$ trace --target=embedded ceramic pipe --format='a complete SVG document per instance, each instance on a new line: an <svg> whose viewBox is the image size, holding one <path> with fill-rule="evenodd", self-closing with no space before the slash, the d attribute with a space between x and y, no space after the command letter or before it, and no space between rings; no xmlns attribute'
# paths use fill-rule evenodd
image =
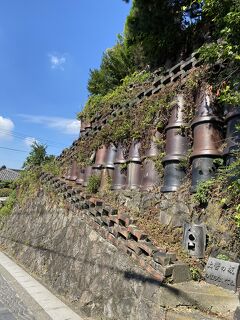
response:
<svg viewBox="0 0 240 320"><path fill-rule="evenodd" d="M127 166L127 189L133 190L137 190L140 189L141 185L142 168L140 162L129 162Z"/></svg>
<svg viewBox="0 0 240 320"><path fill-rule="evenodd" d="M125 189L126 185L127 177L127 172L126 168L124 168L125 163L126 165L126 160L124 157L124 150L121 144L118 144L116 155L114 163L114 168L112 184L112 190L120 190Z"/></svg>
<svg viewBox="0 0 240 320"><path fill-rule="evenodd" d="M166 128L167 129L178 127L180 127L186 125L184 118L184 111L185 103L184 98L182 94L178 94L175 98L175 104L171 113L171 116L169 120L168 124Z"/></svg>
<svg viewBox="0 0 240 320"><path fill-rule="evenodd" d="M125 188L126 187L126 183L127 177L126 170L122 168L122 164L118 163L119 164L115 164L114 173L113 171L113 176L112 189L115 190L121 190Z"/></svg>
<svg viewBox="0 0 240 320"><path fill-rule="evenodd" d="M78 172L77 162L75 159L72 163L72 164L69 180L71 181L75 181L77 180Z"/></svg>
<svg viewBox="0 0 240 320"><path fill-rule="evenodd" d="M91 166L87 166L85 169L84 176L83 186L86 187L87 187L90 176L91 178L92 172L92 168Z"/></svg>
<svg viewBox="0 0 240 320"><path fill-rule="evenodd" d="M157 131L155 131L152 135L150 143L150 147L146 150L145 156L143 158L155 157L158 156L159 152L158 141L157 141L160 137L160 133Z"/></svg>
<svg viewBox="0 0 240 320"><path fill-rule="evenodd" d="M213 95L211 90L209 86L208 88L200 88L200 90L198 92L196 99L196 104L197 108L196 115L195 113L196 118L203 118L211 116L215 116L214 112Z"/></svg>
<svg viewBox="0 0 240 320"><path fill-rule="evenodd" d="M120 143L117 148L116 158L115 159L114 164L122 164L126 163L126 160L124 156L124 149Z"/></svg>
<svg viewBox="0 0 240 320"><path fill-rule="evenodd" d="M117 152L117 148L114 146L116 145L110 144L108 148L107 147L107 152L106 152L104 164L103 164L105 168L115 169L114 168L114 164Z"/></svg>
<svg viewBox="0 0 240 320"><path fill-rule="evenodd" d="M193 136L194 140L193 147L193 151L191 155L191 157L210 155L215 156L221 156L222 154L220 150L222 139L222 137L219 123L214 121L212 122L206 122L198 121L200 122L195 122L193 126Z"/></svg>
<svg viewBox="0 0 240 320"><path fill-rule="evenodd" d="M170 127L172 128L167 129L166 136L166 147L165 149L166 155L163 159L163 162L171 160L178 160L180 156L181 157L182 157L186 156L188 149L189 145L187 136L184 129L179 128L175 127Z"/></svg>
<svg viewBox="0 0 240 320"><path fill-rule="evenodd" d="M192 160L192 179L191 192L196 192L198 184L203 181L206 181L212 178L215 174L217 169L217 165L214 163L215 157L210 156L206 155L206 156L197 157Z"/></svg>
<svg viewBox="0 0 240 320"><path fill-rule="evenodd" d="M128 161L131 162L141 162L140 149L141 145L142 144L138 141L133 140L133 141L130 148L129 153Z"/></svg>
<svg viewBox="0 0 240 320"><path fill-rule="evenodd" d="M185 128L186 124L184 118L184 100L182 95L178 95L176 98L176 104L173 109L170 119L166 128L166 146L165 150L166 154L162 161L164 166L164 183L161 192L173 192L177 191L183 180L186 174L185 169L181 165L182 160L186 159L187 152L189 147L189 144Z"/></svg>
<svg viewBox="0 0 240 320"><path fill-rule="evenodd" d="M107 149L105 145L104 145L99 148L98 149L96 153L95 160L95 164L94 162L93 168L101 168L104 164L106 157Z"/></svg>
<svg viewBox="0 0 240 320"><path fill-rule="evenodd" d="M76 182L76 184L81 185L83 184L84 180L84 176L85 170L83 169L79 169L78 172L78 176Z"/></svg>
<svg viewBox="0 0 240 320"><path fill-rule="evenodd" d="M171 160L169 161L165 161L164 164L164 184L162 188L161 187L161 192L175 192L180 186L186 174L185 169L185 168L181 166L181 162L178 160Z"/></svg>
<svg viewBox="0 0 240 320"><path fill-rule="evenodd" d="M150 158L146 158L143 162L142 175L141 188L143 191L147 191L152 189L160 185L160 177L155 167L155 161Z"/></svg>
<svg viewBox="0 0 240 320"><path fill-rule="evenodd" d="M184 226L184 232L183 245L186 250L187 250L189 255L195 257L199 259L204 258L205 254L207 240L206 227L204 224L196 225L198 224L190 224L186 223Z"/></svg>

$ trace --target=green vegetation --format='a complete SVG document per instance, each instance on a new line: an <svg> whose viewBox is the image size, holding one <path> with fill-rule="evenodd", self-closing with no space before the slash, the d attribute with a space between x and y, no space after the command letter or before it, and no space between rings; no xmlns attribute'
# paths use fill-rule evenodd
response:
<svg viewBox="0 0 240 320"><path fill-rule="evenodd" d="M31 147L31 150L23 165L23 168L28 169L33 166L38 166L42 165L50 160L54 159L54 156L48 156L46 152L47 146L34 142Z"/></svg>
<svg viewBox="0 0 240 320"><path fill-rule="evenodd" d="M98 190L100 186L101 181L101 177L97 175L92 175L89 179L87 187L87 191L90 193L94 194L97 193Z"/></svg>
<svg viewBox="0 0 240 320"><path fill-rule="evenodd" d="M13 183L14 182L10 181L4 180L6 181L0 181L0 189L3 188L11 188L11 187Z"/></svg>
<svg viewBox="0 0 240 320"><path fill-rule="evenodd" d="M60 173L60 168L54 156L47 155L46 150L46 146L34 143L30 152L24 164L25 170L22 171L19 178L13 182L1 182L1 186L4 188L0 188L0 196L9 196L7 201L4 205L0 210L0 215L9 214L17 200L21 204L27 203L38 191L40 186L40 179L39 181L40 174L43 170L52 174L57 175Z"/></svg>
<svg viewBox="0 0 240 320"><path fill-rule="evenodd" d="M192 278L194 281L200 281L202 277L201 274L201 272L198 268L194 267L190 267L190 270Z"/></svg>
<svg viewBox="0 0 240 320"><path fill-rule="evenodd" d="M0 181L0 197L8 197L11 193L14 188L14 182L10 181Z"/></svg>
<svg viewBox="0 0 240 320"><path fill-rule="evenodd" d="M230 257L224 254L219 254L215 257L218 259L224 260L225 261L229 261L230 259Z"/></svg>
<svg viewBox="0 0 240 320"><path fill-rule="evenodd" d="M12 190L11 188L1 188L0 191L0 197L7 197L11 194Z"/></svg>
<svg viewBox="0 0 240 320"><path fill-rule="evenodd" d="M195 200L197 200L201 206L208 203L210 194L211 192L211 188L214 184L214 180L212 179L210 179L206 181L200 181L202 182L198 183L196 192L194 195Z"/></svg>
<svg viewBox="0 0 240 320"><path fill-rule="evenodd" d="M130 75L124 77L120 84L114 89L107 92L102 91L97 94L92 95L87 102L83 111L78 114L78 119L84 118L87 122L92 120L96 115L101 114L107 114L111 109L112 104L116 106L121 105L127 102L136 95L137 90L129 90L129 86L132 84L139 84L137 85L143 84L148 80L150 76L149 72L144 71L140 73L135 72Z"/></svg>
<svg viewBox="0 0 240 320"><path fill-rule="evenodd" d="M14 189L9 196L7 200L2 208L0 208L0 217L6 216L6 215L10 214L16 202L16 192Z"/></svg>
<svg viewBox="0 0 240 320"><path fill-rule="evenodd" d="M123 38L119 35L117 44L112 48L107 50L103 55L102 62L99 70L95 69L90 71L90 78L88 84L88 89L91 94L99 94L104 95L110 90L108 89L113 89L120 84L122 80L128 75L132 74L135 70L133 62L133 57L129 49L123 41Z"/></svg>
<svg viewBox="0 0 240 320"><path fill-rule="evenodd" d="M196 194L194 196L195 200L201 205L207 204L210 201L218 202L223 208L228 208L228 213L235 221L237 226L240 228L240 157L240 153L236 151L236 161L228 166L223 165L219 167L218 172L214 179L212 179L199 183Z"/></svg>

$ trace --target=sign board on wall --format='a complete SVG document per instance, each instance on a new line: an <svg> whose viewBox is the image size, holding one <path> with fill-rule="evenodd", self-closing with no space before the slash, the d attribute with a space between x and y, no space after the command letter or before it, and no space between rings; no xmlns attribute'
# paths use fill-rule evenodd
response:
<svg viewBox="0 0 240 320"><path fill-rule="evenodd" d="M230 290L236 291L237 289L240 285L240 273L239 275L240 264L235 262L221 260L216 258L210 257L209 258L207 264L205 268L205 278L206 282L217 285Z"/></svg>

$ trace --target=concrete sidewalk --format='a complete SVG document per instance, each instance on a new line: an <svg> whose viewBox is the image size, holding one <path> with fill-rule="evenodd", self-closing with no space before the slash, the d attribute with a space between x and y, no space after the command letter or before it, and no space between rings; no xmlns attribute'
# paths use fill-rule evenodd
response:
<svg viewBox="0 0 240 320"><path fill-rule="evenodd" d="M84 318L75 313L71 309L55 296L41 284L32 277L25 271L8 257L4 253L0 252L0 320L68 320L84 320Z"/></svg>

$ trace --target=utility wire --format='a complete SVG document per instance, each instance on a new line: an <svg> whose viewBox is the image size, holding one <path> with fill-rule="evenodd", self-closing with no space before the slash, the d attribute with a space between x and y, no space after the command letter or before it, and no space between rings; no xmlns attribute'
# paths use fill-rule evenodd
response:
<svg viewBox="0 0 240 320"><path fill-rule="evenodd" d="M20 133L16 132L15 133L4 129L0 129L0 132L5 134L6 135L14 137L18 139L24 140L25 138L29 138L29 136L24 135ZM59 148L63 148L63 145L60 145L60 144L57 146L58 145L48 144L49 147ZM52 142L49 140L44 140L37 137L36 140L40 140L39 141L44 143L45 142L49 142L47 141Z"/></svg>
<svg viewBox="0 0 240 320"><path fill-rule="evenodd" d="M2 147L0 145L0 149L3 149L17 152L28 153L28 151L21 150L12 148Z"/></svg>

